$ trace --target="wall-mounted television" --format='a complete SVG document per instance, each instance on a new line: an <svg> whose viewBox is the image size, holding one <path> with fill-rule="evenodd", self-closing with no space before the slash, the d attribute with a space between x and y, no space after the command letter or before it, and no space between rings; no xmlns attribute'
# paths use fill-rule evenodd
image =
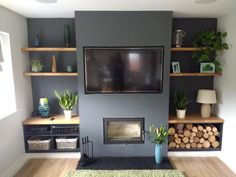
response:
<svg viewBox="0 0 236 177"><path fill-rule="evenodd" d="M164 47L84 47L84 54L85 88L85 94L98 93L162 93L163 83L163 65Z"/></svg>

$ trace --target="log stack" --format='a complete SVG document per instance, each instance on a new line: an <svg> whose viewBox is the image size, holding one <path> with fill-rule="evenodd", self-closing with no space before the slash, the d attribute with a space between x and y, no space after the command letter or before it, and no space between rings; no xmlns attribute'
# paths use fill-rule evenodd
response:
<svg viewBox="0 0 236 177"><path fill-rule="evenodd" d="M205 125L185 124L178 124L169 128L169 143L168 145L169 149L184 149L199 148L197 149L206 148L204 149L213 148L218 148L220 145L219 138L220 134L217 127L213 125Z"/></svg>

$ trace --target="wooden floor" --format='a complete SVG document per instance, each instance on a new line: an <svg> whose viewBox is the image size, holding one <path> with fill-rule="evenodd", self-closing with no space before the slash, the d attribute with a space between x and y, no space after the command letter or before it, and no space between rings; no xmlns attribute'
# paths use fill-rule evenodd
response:
<svg viewBox="0 0 236 177"><path fill-rule="evenodd" d="M170 157L171 161L174 167L177 169L185 171L187 177L236 177L236 176L222 161L215 157ZM25 165L14 177L64 177L67 172L75 169L77 165L78 159L33 159L28 161Z"/></svg>

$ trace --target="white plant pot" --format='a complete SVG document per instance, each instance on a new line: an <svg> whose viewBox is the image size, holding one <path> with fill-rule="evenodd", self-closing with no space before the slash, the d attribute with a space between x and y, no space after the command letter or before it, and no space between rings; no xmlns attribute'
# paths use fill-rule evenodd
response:
<svg viewBox="0 0 236 177"><path fill-rule="evenodd" d="M177 118L182 119L184 119L186 114L186 110L180 110L176 109L177 117Z"/></svg>
<svg viewBox="0 0 236 177"><path fill-rule="evenodd" d="M72 110L64 110L64 113L65 119L71 119L72 115Z"/></svg>

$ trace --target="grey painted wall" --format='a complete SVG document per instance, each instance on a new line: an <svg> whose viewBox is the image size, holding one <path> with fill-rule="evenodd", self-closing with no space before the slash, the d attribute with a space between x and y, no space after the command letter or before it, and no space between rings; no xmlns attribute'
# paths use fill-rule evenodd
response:
<svg viewBox="0 0 236 177"><path fill-rule="evenodd" d="M28 29L28 37L29 35L28 42L30 47L33 47L34 43L34 38L35 34L39 34L40 42L41 47L64 47L64 26L65 24L70 26L70 31L71 37L70 46L75 48L75 22L74 18L31 18L27 19ZM77 92L78 88L77 83L77 77L32 77L32 88L33 96L34 110L38 111L38 103L40 97L47 97L49 98L51 113L58 113L62 112L61 108L59 107L58 103L53 94L54 90L62 91L67 88L73 91ZM30 58L32 59L36 57L41 59L45 66L44 71L51 72L51 61L52 55L55 55L57 59L57 66L58 72L66 72L66 66L69 64L74 66L74 71L76 71L77 59L76 52L30 52ZM73 111L78 112L78 107Z"/></svg>
<svg viewBox="0 0 236 177"><path fill-rule="evenodd" d="M81 123L81 136L89 136L94 142L94 146L95 156L146 156L153 155L154 149L154 145L145 140L145 144L131 145L103 145L103 118L130 117L145 117L145 128L147 129L150 124L161 124L168 125L169 99L169 71L172 23L172 12L100 12L92 12L80 11L76 13L76 42L78 51L77 53L79 58L78 65L78 69L80 73L79 80L79 93L80 97L79 108ZM83 46L165 46L164 61L164 77L163 94L95 94L85 95L84 89ZM166 154L166 145L163 152Z"/></svg>
<svg viewBox="0 0 236 177"><path fill-rule="evenodd" d="M173 105L173 95L176 90L181 90L186 85L186 93L189 98L191 102L188 108L187 113L199 113L201 105L196 102L197 93L198 89L213 89L213 77L172 77L170 80L170 112L175 115L175 109ZM200 33L205 31L216 30L217 28L217 18L173 18L173 26L172 30L181 29L185 30L188 33L184 39L184 43L183 43L185 47L192 46L192 42L196 36ZM192 59L192 52L172 52L171 61L176 61L180 62L181 72L200 72L200 66L199 62Z"/></svg>

